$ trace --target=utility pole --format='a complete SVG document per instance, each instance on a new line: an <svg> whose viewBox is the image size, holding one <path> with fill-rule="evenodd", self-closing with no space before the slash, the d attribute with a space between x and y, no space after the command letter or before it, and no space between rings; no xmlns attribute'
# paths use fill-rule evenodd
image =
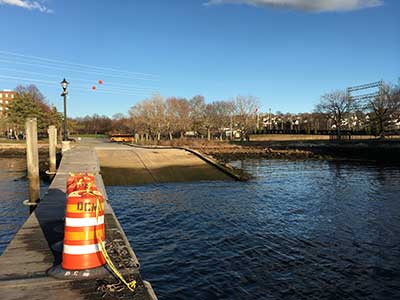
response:
<svg viewBox="0 0 400 300"><path fill-rule="evenodd" d="M272 123L271 112L271 108L269 108L269 122L270 132L272 129Z"/></svg>
<svg viewBox="0 0 400 300"><path fill-rule="evenodd" d="M259 127L259 114L257 109L256 114L256 127L258 133Z"/></svg>
<svg viewBox="0 0 400 300"><path fill-rule="evenodd" d="M233 116L231 113L230 118L230 132L231 132L230 136L230 140L233 140Z"/></svg>

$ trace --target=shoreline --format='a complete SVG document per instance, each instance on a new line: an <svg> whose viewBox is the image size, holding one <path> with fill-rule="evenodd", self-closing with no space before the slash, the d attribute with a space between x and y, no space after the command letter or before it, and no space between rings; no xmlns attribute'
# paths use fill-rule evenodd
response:
<svg viewBox="0 0 400 300"><path fill-rule="evenodd" d="M314 143L294 142L288 143L275 142L251 144L253 142L247 142L243 147L229 151L225 149L210 149L204 148L202 151L220 160L224 161L257 158L270 159L313 160L348 161L384 163L400 165L400 144L392 144L394 145L382 144L350 143Z"/></svg>
<svg viewBox="0 0 400 300"><path fill-rule="evenodd" d="M213 157L223 163L234 160L253 159L276 159L305 160L303 159L316 160L355 161L362 162L387 163L400 165L400 141L384 140L334 141L313 140L309 141L249 141L243 142L235 141L231 142L227 141L213 141L182 139L184 140L162 141L158 145L181 147L187 147Z"/></svg>
<svg viewBox="0 0 400 300"><path fill-rule="evenodd" d="M185 147L199 152L214 159L223 165L235 160L256 159L276 159L299 160L318 160L373 163L399 165L400 167L400 141L384 140L335 141L325 141L321 140L305 141L252 141L240 142L196 140L186 139L178 139L170 141L161 141L158 145L152 144L146 144L146 146L160 146ZM21 144L0 143L0 158L25 158L26 154L25 145ZM40 176L44 178L48 175L44 173L48 168L48 144L39 144ZM59 162L61 155L60 151L57 151L57 162ZM238 175L247 178L243 174Z"/></svg>
<svg viewBox="0 0 400 300"><path fill-rule="evenodd" d="M0 143L0 158L11 158L26 159L26 148L24 144ZM41 180L45 180L49 178L49 175L45 173L49 168L49 152L47 144L38 144L39 160L39 172ZM58 166L61 157L61 153L60 149L57 149L56 158Z"/></svg>

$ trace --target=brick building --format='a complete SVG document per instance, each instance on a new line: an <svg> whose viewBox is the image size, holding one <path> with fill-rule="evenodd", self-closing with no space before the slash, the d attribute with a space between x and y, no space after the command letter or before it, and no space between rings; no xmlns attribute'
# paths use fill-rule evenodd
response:
<svg viewBox="0 0 400 300"><path fill-rule="evenodd" d="M0 116L4 116L8 114L8 111L13 100L14 100L16 92L9 90L4 90L0 91Z"/></svg>

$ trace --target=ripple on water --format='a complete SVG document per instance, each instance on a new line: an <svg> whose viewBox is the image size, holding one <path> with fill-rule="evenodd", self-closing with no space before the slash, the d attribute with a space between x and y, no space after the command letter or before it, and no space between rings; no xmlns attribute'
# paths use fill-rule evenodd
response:
<svg viewBox="0 0 400 300"><path fill-rule="evenodd" d="M22 201L28 197L27 188L27 182L24 177L25 175L25 160L23 159L0 158L0 190L1 194L0 209L0 254L2 253L11 239L28 215L28 210L23 206Z"/></svg>
<svg viewBox="0 0 400 300"><path fill-rule="evenodd" d="M1 255L18 230L29 216L29 208L23 205L23 201L29 197L28 190L28 182L26 178L26 163L24 158L0 158L0 194L1 192L0 201L0 253ZM46 188L47 184L42 184L42 188Z"/></svg>
<svg viewBox="0 0 400 300"><path fill-rule="evenodd" d="M280 160L250 160L235 163L256 176L249 182L209 182L177 184L164 184L130 187L108 187L107 191L111 202L141 263L143 276L152 283L160 299L325 299L334 297L340 299L393 299L400 298L400 182L400 170L395 168L314 161L296 162Z"/></svg>

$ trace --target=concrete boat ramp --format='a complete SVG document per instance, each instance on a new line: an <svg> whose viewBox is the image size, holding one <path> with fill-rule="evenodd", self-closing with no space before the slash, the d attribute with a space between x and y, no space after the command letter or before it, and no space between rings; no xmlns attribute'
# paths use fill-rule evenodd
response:
<svg viewBox="0 0 400 300"><path fill-rule="evenodd" d="M70 173L90 172L95 174L96 184L106 197L103 180L111 185L182 181L209 180L232 180L232 176L223 172L201 158L187 151L178 149L146 149L107 143L85 143L77 144L72 150L65 152L56 175L40 203L10 243L0 258L0 298L4 300L13 299L45 299L49 300L56 299L157 299L150 283L141 279L139 262L120 225L110 205L107 201L105 209L106 246L112 260L127 280L137 280L138 285L134 293L130 291L112 275L101 278L87 279L76 279L74 272L69 273L63 280L53 278L47 273L50 268L61 263L66 199L66 181Z"/></svg>
<svg viewBox="0 0 400 300"><path fill-rule="evenodd" d="M195 155L191 152L182 149L172 148L145 148L114 144L109 143L95 146L100 162L104 181L106 185L126 185L156 183L175 182L182 182L208 180L232 180L231 175L220 170L214 165L204 159L204 157Z"/></svg>

